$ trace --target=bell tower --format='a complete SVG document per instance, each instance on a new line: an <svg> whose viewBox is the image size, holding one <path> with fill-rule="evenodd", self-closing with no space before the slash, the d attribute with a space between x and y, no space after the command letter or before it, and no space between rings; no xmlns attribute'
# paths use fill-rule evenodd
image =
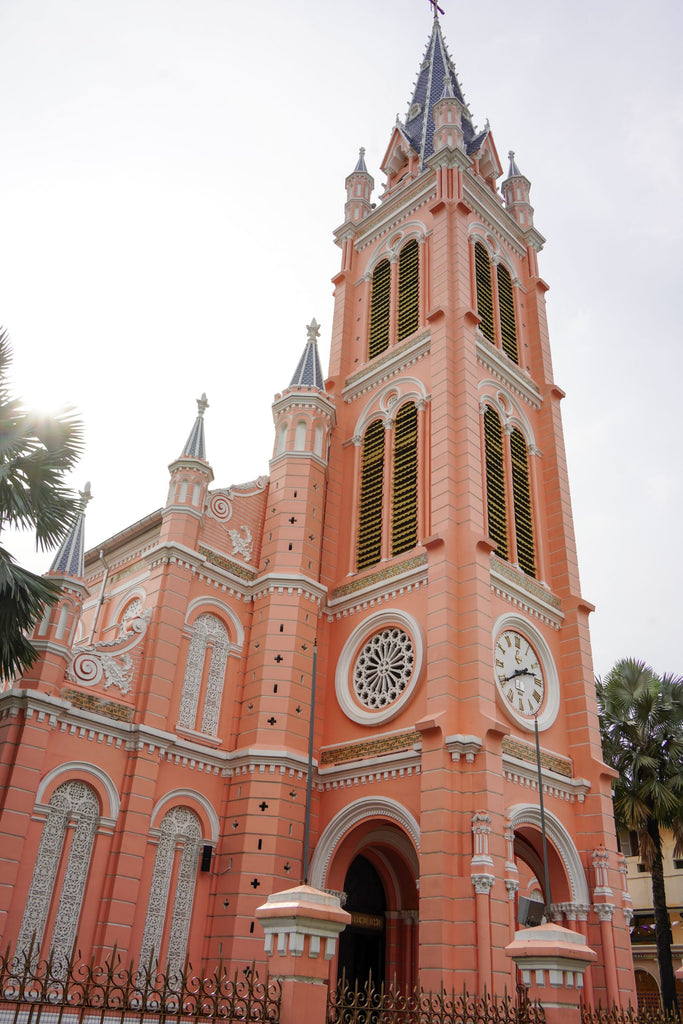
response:
<svg viewBox="0 0 683 1024"><path fill-rule="evenodd" d="M600 957L585 979L590 995L617 1002L633 989L628 928L622 902L609 784L602 767L588 631L589 604L581 597L559 406L563 393L553 378L545 305L546 286L537 268L544 240L534 225L528 183L511 156L506 180L490 125L478 128L467 105L436 14L405 119L395 122L381 166L387 178L376 206L367 207L365 159L346 180L345 222L335 231L343 261L337 277L328 392L338 403L331 453L321 580L327 587L325 708L318 753L321 769L318 848L313 860L313 885L344 891L368 861L383 890L385 977L501 991L512 982L504 948L515 934L520 894L543 900L551 919L581 931ZM544 877L534 735L538 721L549 846L549 887ZM610 882L596 885L593 852L605 848L600 860Z"/></svg>

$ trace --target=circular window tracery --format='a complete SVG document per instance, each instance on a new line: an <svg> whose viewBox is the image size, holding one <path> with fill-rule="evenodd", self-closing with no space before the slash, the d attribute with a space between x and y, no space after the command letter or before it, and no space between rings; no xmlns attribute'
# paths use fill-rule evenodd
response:
<svg viewBox="0 0 683 1024"><path fill-rule="evenodd" d="M381 630L370 637L360 652L356 661L353 683L356 696L365 707L375 710L381 710L391 704L399 698L409 684L414 668L415 654L412 642L408 634L398 627L391 627Z"/></svg>

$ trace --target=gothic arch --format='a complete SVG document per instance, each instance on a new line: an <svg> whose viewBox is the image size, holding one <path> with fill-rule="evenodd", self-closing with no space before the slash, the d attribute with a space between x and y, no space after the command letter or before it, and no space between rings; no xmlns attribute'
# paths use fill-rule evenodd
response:
<svg viewBox="0 0 683 1024"><path fill-rule="evenodd" d="M378 263L387 258L396 259L401 248L408 242L414 239L421 243L427 236L428 230L425 224L420 220L412 220L402 225L400 231L392 233L390 238L384 240L376 249L370 258L366 267L365 274L371 277Z"/></svg>
<svg viewBox="0 0 683 1024"><path fill-rule="evenodd" d="M361 411L356 421L353 431L353 436L360 438L368 425L373 419L380 418L386 423L393 423L396 414L401 406L408 402L414 402L418 407L430 399L427 390L422 381L414 377L403 377L398 381L385 385Z"/></svg>
<svg viewBox="0 0 683 1024"><path fill-rule="evenodd" d="M113 828L118 817L120 806L120 799L116 786L108 774L97 765L82 761L70 761L56 766L42 778L37 789L35 805L36 810L45 811L56 788L63 783L74 779L84 781L95 791L98 797L100 810L100 822Z"/></svg>
<svg viewBox="0 0 683 1024"><path fill-rule="evenodd" d="M333 856L345 836L357 825L368 820L376 820L379 824L388 819L397 824L407 836L412 844L415 861L419 852L420 840L420 832L418 823L411 813L400 803L390 798L375 798L369 797L357 800L339 812L327 825L318 841L311 861L310 884L314 887L321 889L325 887L328 869Z"/></svg>
<svg viewBox="0 0 683 1024"><path fill-rule="evenodd" d="M153 809L150 818L150 830L158 830L158 822L169 810L169 805L181 804L190 805L190 809L197 815L202 825L202 836L212 844L216 844L219 838L220 830L219 818L212 804L203 794L191 789L175 789L158 800Z"/></svg>
<svg viewBox="0 0 683 1024"><path fill-rule="evenodd" d="M189 627L199 614L204 611L209 612L226 621L229 625L228 633L234 635L235 639L230 646L236 645L241 648L244 642L244 627L234 610L225 603L210 595L196 598L188 604L184 626Z"/></svg>
<svg viewBox="0 0 683 1024"><path fill-rule="evenodd" d="M563 864L571 890L572 902L584 905L590 905L590 897L588 885L578 851L568 831L555 815L545 810L545 824L548 837L553 844ZM517 804L509 808L507 812L512 828L516 830L522 825L530 825L540 831L541 827L540 807L529 804Z"/></svg>
<svg viewBox="0 0 683 1024"><path fill-rule="evenodd" d="M510 392L501 388L499 382L492 379L484 379L479 382L480 405L489 405L497 411L504 427L517 427L523 435L528 446L535 446L535 440L534 433L528 418L518 399Z"/></svg>
<svg viewBox="0 0 683 1024"><path fill-rule="evenodd" d="M57 972L61 971L69 958L76 938L89 870L93 846L100 819L100 800L94 788L78 778L71 778L57 786L45 806L45 820L34 866L16 946L17 951L27 951L35 936L34 957L38 958L40 948L46 938L45 933L51 906L57 903L57 910L49 942ZM61 886L58 891L59 867L68 849ZM72 829L71 843L67 844L67 829Z"/></svg>

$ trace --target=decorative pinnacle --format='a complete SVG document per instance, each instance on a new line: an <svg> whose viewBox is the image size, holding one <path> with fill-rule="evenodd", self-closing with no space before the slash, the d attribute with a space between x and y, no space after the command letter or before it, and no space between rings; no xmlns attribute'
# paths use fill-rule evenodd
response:
<svg viewBox="0 0 683 1024"><path fill-rule="evenodd" d="M200 399L197 399L198 413L198 417L203 417L206 410L209 406L206 393L203 393Z"/></svg>
<svg viewBox="0 0 683 1024"><path fill-rule="evenodd" d="M363 159L365 155L366 149L362 145L359 149L359 155L361 159Z"/></svg>
<svg viewBox="0 0 683 1024"><path fill-rule="evenodd" d="M310 324L306 326L307 333L307 337L309 342L317 342L320 332L320 326L314 318L313 318Z"/></svg>
<svg viewBox="0 0 683 1024"><path fill-rule="evenodd" d="M90 481L87 481L83 491L79 491L79 495L81 499L81 506L82 512L86 506L93 496L91 490L91 485Z"/></svg>

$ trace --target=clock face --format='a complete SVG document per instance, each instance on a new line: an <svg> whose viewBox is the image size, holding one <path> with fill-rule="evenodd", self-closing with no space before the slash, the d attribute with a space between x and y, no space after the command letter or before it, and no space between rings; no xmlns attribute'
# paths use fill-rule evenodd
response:
<svg viewBox="0 0 683 1024"><path fill-rule="evenodd" d="M495 643L494 656L494 665L496 677L501 694L514 712L525 717L534 717L540 710L545 694L544 676L540 660L534 648L524 635L512 629L507 629L500 633Z"/></svg>

